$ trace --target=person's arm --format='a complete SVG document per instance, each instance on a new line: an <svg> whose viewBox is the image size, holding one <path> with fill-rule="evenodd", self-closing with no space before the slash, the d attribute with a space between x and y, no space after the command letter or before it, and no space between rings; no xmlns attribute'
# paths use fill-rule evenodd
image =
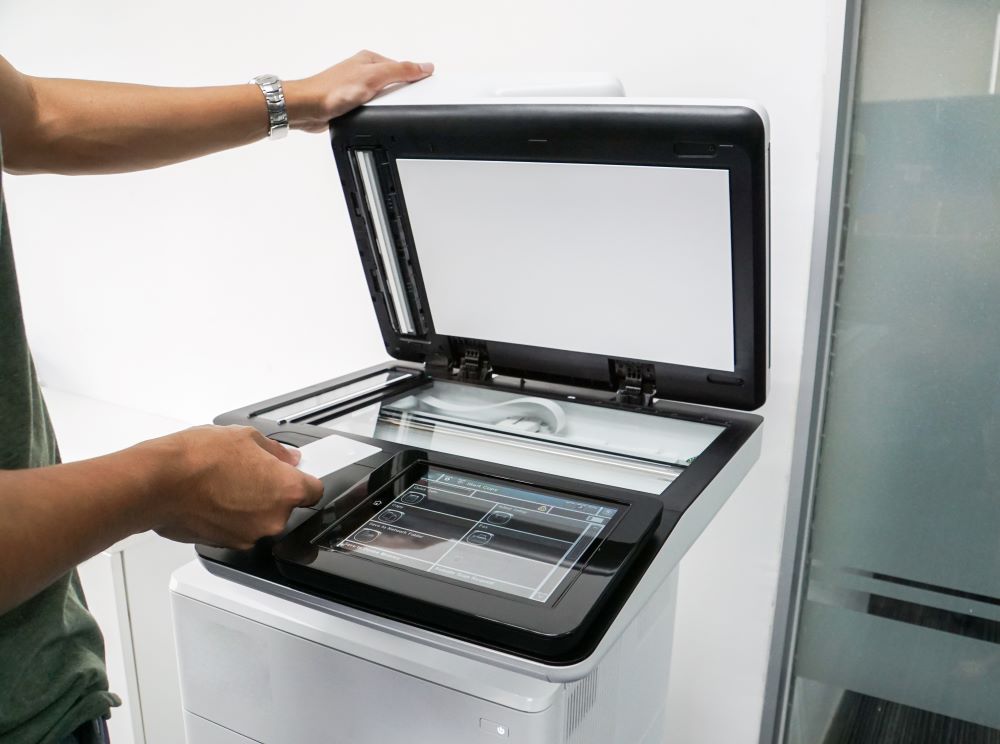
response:
<svg viewBox="0 0 1000 744"><path fill-rule="evenodd" d="M253 84L194 88L180 88L33 77L20 73L0 56L0 135L3 141L5 171L18 174L42 173L89 174L126 172L162 166L249 143L266 136L269 123L264 97L259 87ZM330 120L364 103L390 84L420 80L432 73L433 65L394 61L366 50L312 77L283 82L290 128L316 132L325 130Z"/></svg>
<svg viewBox="0 0 1000 744"><path fill-rule="evenodd" d="M246 549L261 537L281 533L293 507L314 504L322 495L322 482L295 469L299 453L268 439L252 428L205 426L146 442L114 454L80 462L33 469L0 470L0 615L33 596L76 565L131 534L152 529L174 540Z"/></svg>

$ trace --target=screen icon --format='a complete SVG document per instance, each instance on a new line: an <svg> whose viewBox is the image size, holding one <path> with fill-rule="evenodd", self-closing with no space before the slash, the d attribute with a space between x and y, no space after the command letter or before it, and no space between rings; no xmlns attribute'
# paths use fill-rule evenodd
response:
<svg viewBox="0 0 1000 744"><path fill-rule="evenodd" d="M492 512L487 516L486 521L492 524L501 525L507 524L513 517L513 515L506 512Z"/></svg>
<svg viewBox="0 0 1000 744"><path fill-rule="evenodd" d="M370 528L365 528L356 532L352 539L356 542L363 543L369 543L378 538L382 534L378 531Z"/></svg>
<svg viewBox="0 0 1000 744"><path fill-rule="evenodd" d="M493 536L492 534L482 531L474 531L466 538L469 543L475 545L486 545L492 540Z"/></svg>
<svg viewBox="0 0 1000 744"><path fill-rule="evenodd" d="M388 509L377 516L377 520L384 523L394 523L404 516L403 512L392 509Z"/></svg>

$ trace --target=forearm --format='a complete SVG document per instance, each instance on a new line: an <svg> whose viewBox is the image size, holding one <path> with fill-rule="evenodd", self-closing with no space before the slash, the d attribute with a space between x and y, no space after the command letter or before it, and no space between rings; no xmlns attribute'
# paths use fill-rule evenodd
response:
<svg viewBox="0 0 1000 744"><path fill-rule="evenodd" d="M127 536L152 529L172 539L248 550L259 538L282 532L292 508L314 505L323 493L323 482L294 468L300 456L249 427L205 427L190 429L139 444L115 454L76 463L35 469L0 471L0 615L37 593L71 568Z"/></svg>
<svg viewBox="0 0 1000 744"><path fill-rule="evenodd" d="M156 527L160 510L155 502L161 459L151 455L149 443L93 460L36 469L0 471L0 615L28 599L79 563L129 535Z"/></svg>
<svg viewBox="0 0 1000 744"><path fill-rule="evenodd" d="M4 169L12 173L100 174L132 171L163 166L252 142L267 135L269 124L266 102L259 86L252 84L197 88L175 88L34 77L22 74L0 56L0 131L3 137ZM366 50L313 76L283 83L289 127L310 132L325 132L330 120L368 101L391 84L417 81L431 74L434 66L428 63L396 62Z"/></svg>
<svg viewBox="0 0 1000 744"><path fill-rule="evenodd" d="M34 132L8 158L7 169L17 173L94 174L124 172L163 166L252 142L266 136L268 129L268 117L263 96L258 86L249 84L198 88L168 88L114 83L25 77L34 105Z"/></svg>

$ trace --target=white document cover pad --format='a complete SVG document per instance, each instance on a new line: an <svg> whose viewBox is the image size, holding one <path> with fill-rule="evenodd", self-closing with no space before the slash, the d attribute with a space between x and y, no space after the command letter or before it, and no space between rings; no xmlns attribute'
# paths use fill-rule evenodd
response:
<svg viewBox="0 0 1000 744"><path fill-rule="evenodd" d="M536 162L400 159L396 162L436 333L727 371L734 371L734 345L729 172L721 169Z"/></svg>

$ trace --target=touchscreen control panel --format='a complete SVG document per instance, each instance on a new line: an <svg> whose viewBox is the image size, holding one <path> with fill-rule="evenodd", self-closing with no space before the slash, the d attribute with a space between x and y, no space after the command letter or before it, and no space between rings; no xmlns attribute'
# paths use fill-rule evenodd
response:
<svg viewBox="0 0 1000 744"><path fill-rule="evenodd" d="M559 658L577 647L660 523L663 502L644 494L420 450L404 450L379 466L273 545L272 554L282 575L340 601L394 618L405 617L418 624L539 658Z"/></svg>
<svg viewBox="0 0 1000 744"><path fill-rule="evenodd" d="M371 497L372 516L345 535L340 530L320 535L315 542L320 548L357 554L379 562L401 566L539 602L548 601L591 546L611 529L626 506L560 495L481 476L473 476L430 466L424 474L398 493L382 490Z"/></svg>

